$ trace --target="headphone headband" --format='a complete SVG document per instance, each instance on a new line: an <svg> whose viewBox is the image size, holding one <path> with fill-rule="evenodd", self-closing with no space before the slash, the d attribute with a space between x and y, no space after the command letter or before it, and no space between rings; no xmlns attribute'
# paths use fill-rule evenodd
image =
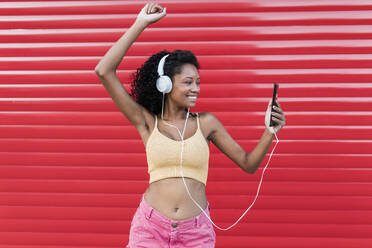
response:
<svg viewBox="0 0 372 248"><path fill-rule="evenodd" d="M164 74L164 68L163 68L164 66L166 57L167 57L171 54L166 54L168 55L163 56L159 63L158 68L158 72L159 76L163 76Z"/></svg>

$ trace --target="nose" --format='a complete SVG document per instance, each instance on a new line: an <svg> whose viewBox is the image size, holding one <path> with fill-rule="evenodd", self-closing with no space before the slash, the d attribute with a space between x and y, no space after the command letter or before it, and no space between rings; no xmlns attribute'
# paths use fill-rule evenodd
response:
<svg viewBox="0 0 372 248"><path fill-rule="evenodd" d="M191 92L198 93L200 92L200 88L198 84L195 82L193 82L191 90L193 91Z"/></svg>

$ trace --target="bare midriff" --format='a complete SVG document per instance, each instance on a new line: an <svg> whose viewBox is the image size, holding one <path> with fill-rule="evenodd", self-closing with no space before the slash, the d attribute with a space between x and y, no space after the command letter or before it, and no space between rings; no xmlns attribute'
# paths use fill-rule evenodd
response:
<svg viewBox="0 0 372 248"><path fill-rule="evenodd" d="M198 215L203 211L193 202L187 192L182 177L178 178L167 178L151 183L145 192L144 197L147 203L166 217L172 220L183 220L191 218ZM204 184L196 180L189 178L184 178L190 193L194 200L204 209L207 207L207 201Z"/></svg>

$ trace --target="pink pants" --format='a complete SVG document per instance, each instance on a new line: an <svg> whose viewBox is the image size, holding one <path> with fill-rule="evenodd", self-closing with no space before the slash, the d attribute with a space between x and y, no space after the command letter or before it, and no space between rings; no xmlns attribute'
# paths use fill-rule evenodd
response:
<svg viewBox="0 0 372 248"><path fill-rule="evenodd" d="M198 248L215 248L216 235L212 224L204 214L203 212L196 216L189 219L176 221L169 219L153 208L145 201L144 196L142 196L142 199L132 220L129 236L129 243L125 248L183 248L187 247ZM209 217L210 213L209 202L205 211Z"/></svg>

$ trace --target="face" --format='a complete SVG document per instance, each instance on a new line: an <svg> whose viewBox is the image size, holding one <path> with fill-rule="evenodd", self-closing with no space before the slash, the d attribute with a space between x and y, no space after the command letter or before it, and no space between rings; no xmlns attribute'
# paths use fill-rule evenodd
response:
<svg viewBox="0 0 372 248"><path fill-rule="evenodd" d="M200 89L199 85L200 83L200 79L198 71L196 67L192 64L184 64L180 74L175 74L172 80L173 84L171 92L169 94L169 100L171 100L180 106L185 107L194 107L196 104L197 95L200 93Z"/></svg>

